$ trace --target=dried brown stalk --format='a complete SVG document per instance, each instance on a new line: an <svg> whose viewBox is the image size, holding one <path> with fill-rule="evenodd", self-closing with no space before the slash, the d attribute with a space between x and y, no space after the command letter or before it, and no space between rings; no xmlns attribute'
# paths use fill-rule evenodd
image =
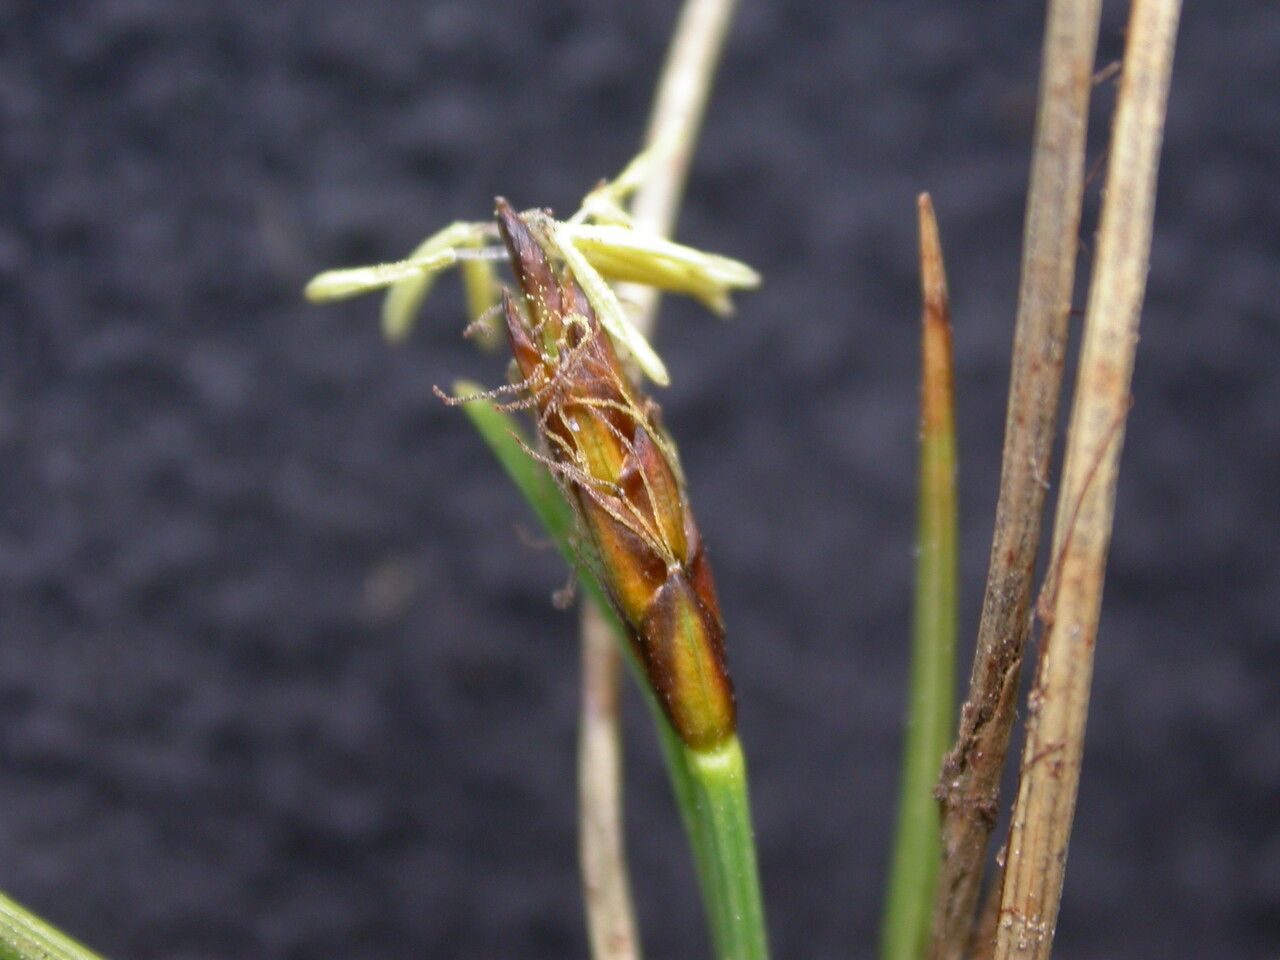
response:
<svg viewBox="0 0 1280 960"><path fill-rule="evenodd" d="M665 145L651 172L634 196L631 209L638 227L666 236L673 232L690 164L714 76L737 0L688 0L683 6L659 84L645 143ZM646 336L652 327L658 293L650 286L629 291L629 299L638 305L638 326Z"/></svg>
<svg viewBox="0 0 1280 960"><path fill-rule="evenodd" d="M1096 262L1087 303L1084 338L1055 523L1053 556L1056 569L1050 581L1044 637L1029 712L1020 786L1011 826L995 958L1049 958L1058 915L1068 843L1077 794L1099 612L1114 511L1114 500L1150 247L1158 163L1180 4L1179 0L1133 0L1114 124Z"/></svg>
<svg viewBox="0 0 1280 960"><path fill-rule="evenodd" d="M1026 223L1001 480L990 564L968 697L962 709L956 744L944 761L938 790L942 806L943 859L937 889L930 956L936 960L960 960L968 941L990 834L996 822L1000 779L1012 729L1023 652L1029 631L1032 584L1056 421L1081 214L1085 135L1100 9L1100 0L1053 0L1049 6Z"/></svg>
<svg viewBox="0 0 1280 960"><path fill-rule="evenodd" d="M594 603L582 604L581 641L582 653L581 702L578 754L578 784L580 808L579 845L580 866L592 958L604 960L639 960L640 950L630 890L624 841L622 785L622 752L619 722L619 664L621 657L612 630Z"/></svg>
<svg viewBox="0 0 1280 960"><path fill-rule="evenodd" d="M982 905L973 927L965 954L968 960L991 960L996 945L997 924L1000 914L1000 901L1004 877L1003 852L997 859L999 867L984 896Z"/></svg>
<svg viewBox="0 0 1280 960"><path fill-rule="evenodd" d="M579 744L580 861L592 955L595 960L635 960L641 955L629 886L623 835L622 774L618 697L620 657L609 627L592 604L584 603L581 616L582 658L582 703ZM647 139L650 144L668 137L672 149L659 159L633 199L632 209L638 226L666 236L672 232L697 133L736 0L688 0L682 11L659 84ZM638 305L634 323L646 337L652 332L659 298L654 288L637 286L627 292L628 299Z"/></svg>

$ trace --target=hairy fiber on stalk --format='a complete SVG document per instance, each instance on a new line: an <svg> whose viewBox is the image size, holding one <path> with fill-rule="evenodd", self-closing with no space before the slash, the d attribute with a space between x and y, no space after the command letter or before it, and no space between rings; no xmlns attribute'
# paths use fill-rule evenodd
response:
<svg viewBox="0 0 1280 960"><path fill-rule="evenodd" d="M657 407L633 384L572 267L552 263L557 246L538 216L521 216L501 199L496 204L500 232L509 253L520 296L504 293L502 308L515 363L514 380L535 414L545 451L542 455L579 517L589 555L610 600L626 626L643 669L673 727L686 744L701 751L726 742L735 732L735 700L725 663L724 630L708 561L685 493L674 450L657 422Z"/></svg>

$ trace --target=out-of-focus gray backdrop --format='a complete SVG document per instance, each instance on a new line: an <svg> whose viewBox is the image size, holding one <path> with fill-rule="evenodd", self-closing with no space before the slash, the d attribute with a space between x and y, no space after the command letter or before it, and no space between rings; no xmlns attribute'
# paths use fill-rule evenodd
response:
<svg viewBox="0 0 1280 960"><path fill-rule="evenodd" d="M500 382L504 364L465 345L457 284L444 281L413 340L397 350L380 339L374 299L319 310L299 300L305 278L328 266L393 258L447 221L486 215L495 194L562 210L628 159L639 139L677 3L573 2L6 0L0 31L0 885L114 958L564 958L586 954L574 858L575 621L549 601L565 577L556 557L528 546L529 515L462 417L430 392L462 375ZM901 743L912 548L918 333L914 198L924 188L936 198L953 291L962 479L963 651L966 676L992 525L1043 12L1042 3L743 3L699 148L679 236L756 264L767 280L728 323L668 301L658 337L675 380L661 398L681 447L727 615L774 944L781 959L872 955ZM1274 957L1280 949L1280 712L1277 693L1280 283L1280 7L1242 1L1188 4L1179 40L1147 300L1102 626L1083 784L1058 941L1064 957ZM655 959L705 954L692 874L647 721L628 701L628 827L645 947ZM1121 50L1125 5L1108 3L1099 65ZM1098 158L1115 86L1099 87L1089 157ZM1100 183L1093 183L1084 234L1090 242Z"/></svg>

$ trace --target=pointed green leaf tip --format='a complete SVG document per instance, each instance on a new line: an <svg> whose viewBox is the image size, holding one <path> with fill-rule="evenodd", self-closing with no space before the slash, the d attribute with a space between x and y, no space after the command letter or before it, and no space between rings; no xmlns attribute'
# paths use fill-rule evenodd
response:
<svg viewBox="0 0 1280 960"><path fill-rule="evenodd" d="M957 629L957 518L952 347L948 297L937 225L927 193L918 202L923 310L922 335L922 392L916 575L909 706L902 767L897 833L891 860L881 943L881 960L920 960L928 943L938 868L941 862L940 813L934 793L944 754L954 734L955 645Z"/></svg>

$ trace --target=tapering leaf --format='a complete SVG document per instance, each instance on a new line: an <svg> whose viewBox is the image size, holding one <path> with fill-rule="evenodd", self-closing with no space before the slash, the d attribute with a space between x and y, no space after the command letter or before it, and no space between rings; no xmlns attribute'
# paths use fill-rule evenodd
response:
<svg viewBox="0 0 1280 960"><path fill-rule="evenodd" d="M940 811L934 793L944 753L952 737L956 628L956 514L953 373L948 297L939 239L931 202L926 193L919 200L922 288L924 303L917 559L909 707L903 760L898 827L891 863L881 947L882 960L919 960L928 940L937 874L941 858Z"/></svg>

